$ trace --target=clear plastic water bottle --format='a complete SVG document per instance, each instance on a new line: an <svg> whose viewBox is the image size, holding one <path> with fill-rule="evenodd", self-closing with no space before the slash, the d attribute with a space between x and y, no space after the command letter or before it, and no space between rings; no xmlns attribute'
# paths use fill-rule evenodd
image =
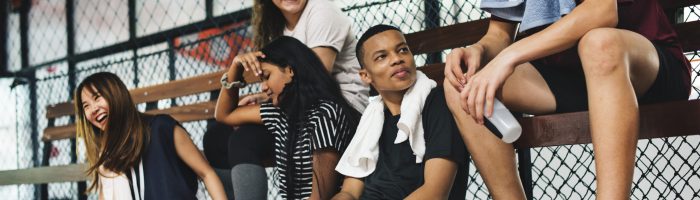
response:
<svg viewBox="0 0 700 200"><path fill-rule="evenodd" d="M511 143L517 140L521 136L522 130L521 126L509 110L499 100L494 98L494 109L491 117L486 117L485 126L498 137L502 139L505 143Z"/></svg>

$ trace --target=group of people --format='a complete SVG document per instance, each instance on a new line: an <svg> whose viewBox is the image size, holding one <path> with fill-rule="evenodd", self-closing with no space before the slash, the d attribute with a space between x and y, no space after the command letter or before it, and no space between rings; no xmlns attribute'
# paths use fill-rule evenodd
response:
<svg viewBox="0 0 700 200"><path fill-rule="evenodd" d="M115 74L97 73L86 78L75 90L78 135L86 144L92 190L98 190L101 199L194 199L197 189L197 177L203 181L212 199L223 199L234 197L238 199L267 199L267 178L263 163L272 159L276 168L275 179L283 199L465 199L469 156L473 159L494 199L525 199L525 194L518 177L513 146L500 140L484 126L484 119L492 114L494 98L498 98L512 111L534 114L544 114L589 110L597 176L597 199L628 199L631 188L639 123L638 104L687 99L690 91L690 65L683 55L676 36L656 0L617 1L613 0L518 0L512 1L482 0L482 9L492 14L488 30L480 41L466 47L453 49L446 58L444 85L440 86L417 69L412 53L401 30L391 25L374 25L356 39L349 20L330 2L323 0L255 0L253 16L254 44L257 50L237 56L221 78L222 86L217 99L215 121L234 128L228 133L226 161L230 180L222 180L194 145L184 128L174 119L166 115L149 116L138 112L126 88ZM247 71L262 79L262 93L239 98L239 88L246 86L241 74ZM369 88L379 95L369 97Z"/></svg>

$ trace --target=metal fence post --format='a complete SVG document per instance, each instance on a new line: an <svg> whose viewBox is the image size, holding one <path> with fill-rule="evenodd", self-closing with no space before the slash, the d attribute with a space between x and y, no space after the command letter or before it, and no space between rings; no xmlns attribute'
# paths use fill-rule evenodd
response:
<svg viewBox="0 0 700 200"><path fill-rule="evenodd" d="M213 18L213 0L205 0L205 6L206 20L209 20Z"/></svg>
<svg viewBox="0 0 700 200"><path fill-rule="evenodd" d="M173 39L169 39L168 41L167 39L168 49L171 51L168 51L168 64L169 80L171 81L176 79L176 66L175 68L176 60L176 55L177 51L175 48L174 41ZM171 106L176 106L176 99L174 98L172 99L171 100Z"/></svg>
<svg viewBox="0 0 700 200"><path fill-rule="evenodd" d="M425 24L426 30L435 28L440 27L440 18L439 14L440 10L440 1L436 0L427 0L424 2L425 16ZM442 62L441 55L440 51L435 53L427 53L426 64L438 63Z"/></svg>
<svg viewBox="0 0 700 200"><path fill-rule="evenodd" d="M518 169L521 181L527 199L532 200L533 198L533 187L532 168L531 155L530 148L521 148L517 150L518 162Z"/></svg>
<svg viewBox="0 0 700 200"><path fill-rule="evenodd" d="M67 57L68 73L68 85L69 99L74 99L73 92L76 86L76 61L74 60L75 50L75 14L75 0L66 0L66 6L65 4L66 14L66 24L67 46ZM71 148L71 163L78 163L77 156L77 138L70 138ZM85 194L86 186L86 181L77 182L78 196L78 200L87 200L87 195ZM75 118L71 115L71 122L75 122Z"/></svg>
<svg viewBox="0 0 700 200"><path fill-rule="evenodd" d="M2 1L0 4L0 76L9 74L9 71L8 46L8 37L9 5L9 1Z"/></svg>
<svg viewBox="0 0 700 200"><path fill-rule="evenodd" d="M128 15L129 37L129 43L134 44L136 41L137 36L136 31L137 24L136 9L136 0L128 0ZM138 75L138 60L137 49L139 48L134 48L132 49L133 55L133 59L132 57L133 65L132 69L134 74L134 79L133 81L134 87L138 87L139 80Z"/></svg>
<svg viewBox="0 0 700 200"><path fill-rule="evenodd" d="M35 167L43 165L39 156L39 147L40 147L38 135L37 110L37 85L35 75L35 71L31 70L21 74L27 78L29 82L30 117L30 128L31 126L30 136L32 143L32 158L34 166ZM29 68L29 40L28 35L29 25L29 11L31 8L31 0L22 0L19 10L20 52L21 68L25 69ZM34 184L35 191L34 196L38 199L47 199L48 194L46 192L47 184Z"/></svg>

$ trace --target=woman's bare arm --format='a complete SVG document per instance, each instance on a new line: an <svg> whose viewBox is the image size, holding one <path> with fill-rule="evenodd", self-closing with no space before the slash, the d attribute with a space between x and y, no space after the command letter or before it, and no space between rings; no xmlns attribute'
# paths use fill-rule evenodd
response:
<svg viewBox="0 0 700 200"><path fill-rule="evenodd" d="M191 168L203 181L212 199L219 200L223 200L227 199L224 188L219 178L213 169L191 140L186 131L181 126L176 126L174 130L174 139L175 149L177 154L183 162Z"/></svg>

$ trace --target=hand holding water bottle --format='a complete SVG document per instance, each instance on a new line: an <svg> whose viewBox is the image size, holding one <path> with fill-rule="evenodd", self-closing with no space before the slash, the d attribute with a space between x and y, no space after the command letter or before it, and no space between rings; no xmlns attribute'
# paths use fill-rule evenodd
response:
<svg viewBox="0 0 700 200"><path fill-rule="evenodd" d="M491 117L484 116L487 120L484 121L484 125L492 132L498 137L502 139L505 143L511 143L518 139L521 135L522 129L518 122L508 109L498 99L494 98L494 109Z"/></svg>

